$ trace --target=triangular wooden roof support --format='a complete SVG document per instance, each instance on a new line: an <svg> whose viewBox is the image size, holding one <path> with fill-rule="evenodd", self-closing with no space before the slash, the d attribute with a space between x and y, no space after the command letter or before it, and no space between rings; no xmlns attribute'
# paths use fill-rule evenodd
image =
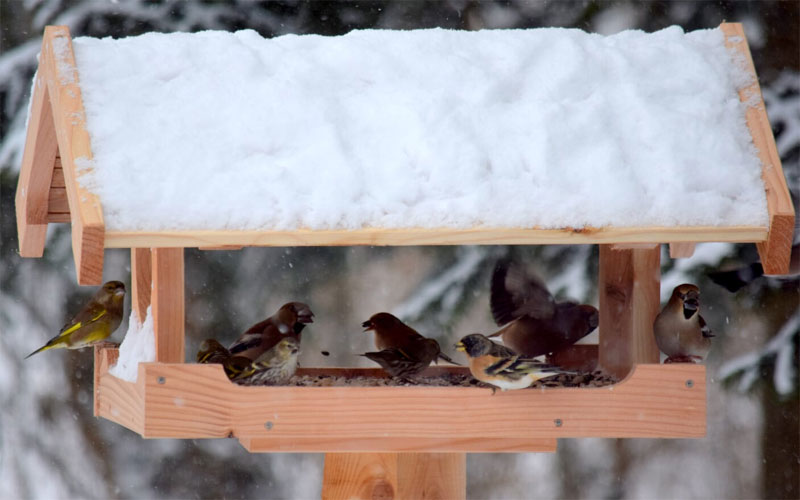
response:
<svg viewBox="0 0 800 500"><path fill-rule="evenodd" d="M20 254L25 257L41 257L49 222L70 222L78 283L99 284L102 278L104 248L131 248L132 307L142 321L151 306L156 340L156 363L140 363L137 383L123 381L107 373L118 352L107 347L95 347L95 413L148 437L210 438L236 436L248 451L327 451L323 498L369 497L385 493L419 498L434 490L442 497L465 498L465 452L504 451L555 451L557 437L701 437L706 434L705 369L700 365L660 365L651 327L659 308L660 243L669 243L672 258L690 256L697 241L755 242L767 274L782 274L788 270L794 220L794 212L757 81L739 96L752 104L745 116L761 161L769 213L769 226L723 227L569 228L557 230L476 228L464 230L232 231L113 232L105 229L100 200L77 183L78 167L91 167L92 155L70 36L66 27L46 27L39 68L34 85L25 149L16 198ZM574 351L624 380L611 388L514 391L489 398L474 389L459 387L241 387L230 384L219 365L184 364L184 247L296 246L301 245L544 244L600 244L598 291L600 305L600 345ZM741 24L722 24L728 44L741 53L756 76ZM301 368L306 372L377 374L378 370Z"/></svg>
<svg viewBox="0 0 800 500"><path fill-rule="evenodd" d="M91 165L92 155L89 135L85 125L85 115L69 30L63 26L48 26L45 30L38 71L35 78L27 136L16 199L20 254L24 257L40 257L43 253L47 222L63 221L63 212L53 212L53 217L49 216L51 189L59 189L53 184L56 158L60 157L72 228L72 243L78 284L101 284L102 276L105 229L100 199L77 182L77 162Z"/></svg>

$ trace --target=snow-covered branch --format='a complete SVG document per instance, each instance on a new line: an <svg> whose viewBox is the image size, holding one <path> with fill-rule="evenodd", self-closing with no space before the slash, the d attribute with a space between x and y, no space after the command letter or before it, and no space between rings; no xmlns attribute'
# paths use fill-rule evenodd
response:
<svg viewBox="0 0 800 500"><path fill-rule="evenodd" d="M774 363L773 381L776 392L783 397L790 396L797 388L797 364L796 345L800 336L800 312L796 312L784 325L777 334L759 351L748 353L728 361L721 366L718 373L720 378L725 379L740 376L738 389L743 392L748 391L760 377L762 367Z"/></svg>

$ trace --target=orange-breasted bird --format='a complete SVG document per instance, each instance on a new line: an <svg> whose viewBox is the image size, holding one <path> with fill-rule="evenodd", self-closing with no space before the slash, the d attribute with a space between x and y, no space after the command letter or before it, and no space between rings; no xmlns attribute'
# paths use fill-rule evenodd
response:
<svg viewBox="0 0 800 500"><path fill-rule="evenodd" d="M62 327L58 335L49 340L45 345L30 354L26 358L43 351L56 348L76 349L92 345L108 338L119 326L122 320L125 289L124 283L117 281L109 281L102 286L85 306L66 324Z"/></svg>
<svg viewBox="0 0 800 500"><path fill-rule="evenodd" d="M474 378L498 388L504 391L529 387L534 381L563 373L575 373L529 358L523 358L507 347L495 343L482 334L473 334L463 337L456 345L457 349L466 353L469 358L469 368Z"/></svg>
<svg viewBox="0 0 800 500"><path fill-rule="evenodd" d="M229 348L231 355L244 357L254 362L262 355L276 345L281 339L289 337L295 338L299 345L301 333L306 324L313 323L313 313L308 305L300 302L290 302L285 304L274 314L268 318L248 328Z"/></svg>
<svg viewBox="0 0 800 500"><path fill-rule="evenodd" d="M501 336L504 344L525 357L533 357L561 350L570 346L593 331L597 327L599 320L598 310L590 305L583 305L572 301L556 302L542 281L536 276L527 274L521 266L513 264L509 259L501 259L495 266L491 282L490 304L493 317L498 326L505 326L488 337Z"/></svg>
<svg viewBox="0 0 800 500"><path fill-rule="evenodd" d="M365 331L371 331L375 333L374 340L377 349L382 350L393 348L401 350L407 356L416 360L424 360L432 348L433 344L420 341L426 338L390 313L382 312L373 315L366 321L361 324ZM434 361L438 358L457 365L454 361L442 352L438 343L433 339L429 339L436 343L437 352L433 359Z"/></svg>
<svg viewBox="0 0 800 500"><path fill-rule="evenodd" d="M700 292L698 286L691 284L682 284L674 288L671 296L668 302L657 316L654 322L654 332L657 345L661 351L668 356L664 363L702 361L709 352L711 345L711 340L714 336L699 311L700 305Z"/></svg>

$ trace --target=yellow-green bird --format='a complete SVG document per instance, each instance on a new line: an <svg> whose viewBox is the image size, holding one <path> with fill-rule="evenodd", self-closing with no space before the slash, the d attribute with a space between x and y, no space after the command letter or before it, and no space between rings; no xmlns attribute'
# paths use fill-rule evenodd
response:
<svg viewBox="0 0 800 500"><path fill-rule="evenodd" d="M51 339L42 347L28 355L25 359L39 352L56 348L76 349L88 346L108 338L119 326L122 320L125 285L119 281L109 281L103 285L84 308L78 313L62 328L57 336Z"/></svg>

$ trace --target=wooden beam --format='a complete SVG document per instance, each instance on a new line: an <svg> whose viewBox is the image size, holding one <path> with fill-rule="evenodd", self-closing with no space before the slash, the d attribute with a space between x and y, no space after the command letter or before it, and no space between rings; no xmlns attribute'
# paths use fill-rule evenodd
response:
<svg viewBox="0 0 800 500"><path fill-rule="evenodd" d="M326 500L375 499L398 499L397 454L389 453L328 453L325 457L323 476L323 485L321 499Z"/></svg>
<svg viewBox="0 0 800 500"><path fill-rule="evenodd" d="M152 274L151 251L149 248L131 248L131 303L132 309L136 314L140 323L144 323L147 313L147 309L151 303Z"/></svg>
<svg viewBox="0 0 800 500"><path fill-rule="evenodd" d="M599 364L602 369L620 378L626 376L633 366L640 363L659 363L659 352L653 335L653 322L660 309L660 247L645 249L613 250L609 245L600 245L600 255L598 288L599 300Z"/></svg>
<svg viewBox="0 0 800 500"><path fill-rule="evenodd" d="M78 283L84 285L99 285L102 281L104 238L105 230L102 209L99 198L78 183L78 164L83 168L91 168L92 156L89 133L86 128L84 108L69 30L64 26L47 26L45 30L39 68L45 76L52 109L58 148L61 159L72 223L72 244Z"/></svg>
<svg viewBox="0 0 800 500"><path fill-rule="evenodd" d="M613 386L594 388L549 388L499 392L494 395L486 388L414 386L408 387L293 387L244 387L229 382L221 366L186 363L140 363L137 383L124 382L105 372L99 374L97 394L101 416L128 425L147 438L210 438L237 437L253 451L310 452L368 451L373 452L459 451L484 452L541 450L546 440L570 437L703 437L706 431L705 366L690 364L659 364L637 365L627 378ZM109 357L116 355L116 349L104 349Z"/></svg>
<svg viewBox="0 0 800 500"><path fill-rule="evenodd" d="M669 244L669 252L670 258L674 259L681 258L687 258L691 257L694 253L696 244L693 242L673 242Z"/></svg>
<svg viewBox="0 0 800 500"><path fill-rule="evenodd" d="M397 456L398 499L466 499L466 453L402 453Z"/></svg>
<svg viewBox="0 0 800 500"><path fill-rule="evenodd" d="M149 232L107 231L105 244L107 248L157 247L206 248L238 246L318 246L385 245L405 246L413 245L506 244L591 244L606 243L651 245L655 242L684 241L709 242L754 242L766 239L768 228L756 226L732 226L728 227L692 226L686 227L643 227L588 229L584 230L566 229L483 228L459 229L446 228L434 229L415 228L386 230L378 228L342 231L325 230L315 231L305 229L290 231L158 231Z"/></svg>
<svg viewBox="0 0 800 500"><path fill-rule="evenodd" d="M49 194L55 160L58 150L58 146L46 79L46 68L40 68L34 81L26 139L15 199L19 249L21 257L42 257L47 232Z"/></svg>
<svg viewBox="0 0 800 500"><path fill-rule="evenodd" d="M185 324L184 277L184 249L172 249L154 248L151 255L152 279L151 312L153 316L155 335L156 361L168 363L184 363L185 357L184 328Z"/></svg>
<svg viewBox="0 0 800 500"><path fill-rule="evenodd" d="M462 453L365 453L358 454L342 453L327 453L325 459L322 498L332 500L366 499L461 499L466 498L466 456Z"/></svg>
<svg viewBox="0 0 800 500"><path fill-rule="evenodd" d="M766 193L769 218L769 232L766 240L756 243L765 274L788 274L795 219L794 209L783 172L781 163L759 85L755 69L742 24L738 23L722 23L720 27L726 38L726 46L738 52L746 70L752 74L753 83L739 92L740 100L748 104L746 112L746 121L761 162L763 179Z"/></svg>
<svg viewBox="0 0 800 500"><path fill-rule="evenodd" d="M250 453L299 452L310 452L315 453L332 451L350 453L395 452L458 453L464 452L511 453L533 452L540 453L554 453L557 449L557 438L532 438L528 439L510 438L476 438L459 440L450 438L416 437L411 438L403 437L338 438L329 436L299 437L262 437L244 436L239 438L240 443Z"/></svg>

